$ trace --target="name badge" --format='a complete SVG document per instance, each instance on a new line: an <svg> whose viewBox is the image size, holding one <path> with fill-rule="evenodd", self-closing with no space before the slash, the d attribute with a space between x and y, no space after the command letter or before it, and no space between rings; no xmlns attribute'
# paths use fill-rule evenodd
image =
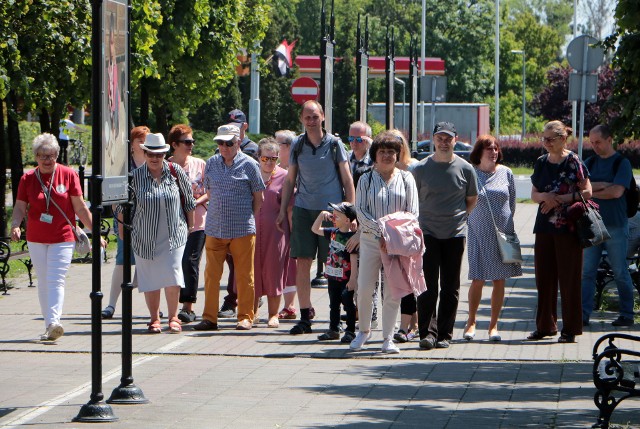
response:
<svg viewBox="0 0 640 429"><path fill-rule="evenodd" d="M40 217L40 221L50 224L52 223L53 217L51 214L43 213L42 213Z"/></svg>

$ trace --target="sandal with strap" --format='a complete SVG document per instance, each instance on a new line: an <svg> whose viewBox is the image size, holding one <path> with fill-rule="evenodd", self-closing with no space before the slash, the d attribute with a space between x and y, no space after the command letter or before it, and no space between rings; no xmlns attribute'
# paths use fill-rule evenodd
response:
<svg viewBox="0 0 640 429"><path fill-rule="evenodd" d="M560 336L558 339L558 343L575 343L575 335L563 333L562 332Z"/></svg>
<svg viewBox="0 0 640 429"><path fill-rule="evenodd" d="M162 332L161 327L160 321L159 320L155 320L148 323L148 332L151 333L157 334Z"/></svg>
<svg viewBox="0 0 640 429"><path fill-rule="evenodd" d="M114 314L115 310L113 306L109 305L101 312L101 318L104 319L112 319L112 318Z"/></svg>
<svg viewBox="0 0 640 429"><path fill-rule="evenodd" d="M170 319L169 324L169 332L172 333L179 333L183 330L182 329L179 319L176 317L174 317Z"/></svg>
<svg viewBox="0 0 640 429"><path fill-rule="evenodd" d="M546 337L553 336L554 336L558 333L556 332L547 333L536 330L528 334L527 339L530 340L535 341L540 340Z"/></svg>
<svg viewBox="0 0 640 429"><path fill-rule="evenodd" d="M300 320L297 324L293 326L289 332L292 335L298 335L308 333L312 333L311 322L307 320Z"/></svg>
<svg viewBox="0 0 640 429"><path fill-rule="evenodd" d="M288 308L283 308L278 314L278 319L294 320L297 318L296 311Z"/></svg>

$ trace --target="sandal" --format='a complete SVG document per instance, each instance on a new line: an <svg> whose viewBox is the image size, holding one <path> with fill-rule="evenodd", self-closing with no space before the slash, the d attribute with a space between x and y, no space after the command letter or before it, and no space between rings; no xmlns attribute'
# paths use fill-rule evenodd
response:
<svg viewBox="0 0 640 429"><path fill-rule="evenodd" d="M278 314L278 318L280 319L293 320L297 318L296 311L288 308L283 308Z"/></svg>
<svg viewBox="0 0 640 429"><path fill-rule="evenodd" d="M555 336L558 332L546 333L536 330L532 332L527 336L527 340L537 341L550 336Z"/></svg>
<svg viewBox="0 0 640 429"><path fill-rule="evenodd" d="M109 305L102 311L101 315L102 319L112 319L112 318L114 314L115 310L113 306Z"/></svg>
<svg viewBox="0 0 640 429"><path fill-rule="evenodd" d="M562 332L560 336L558 339L558 343L575 343L575 335L563 333Z"/></svg>
<svg viewBox="0 0 640 429"><path fill-rule="evenodd" d="M308 320L302 320L297 323L297 324L293 326L289 332L292 335L298 335L308 333L312 333L311 322Z"/></svg>
<svg viewBox="0 0 640 429"><path fill-rule="evenodd" d="M161 327L160 321L159 320L155 320L148 323L148 332L151 333L155 334L160 333L162 332Z"/></svg>
<svg viewBox="0 0 640 429"><path fill-rule="evenodd" d="M279 322L278 315L273 315L275 316L271 316L268 320L267 327L270 328L278 328L279 326Z"/></svg>
<svg viewBox="0 0 640 429"><path fill-rule="evenodd" d="M179 333L183 330L182 329L179 319L176 317L174 317L170 319L169 324L169 332L172 333Z"/></svg>

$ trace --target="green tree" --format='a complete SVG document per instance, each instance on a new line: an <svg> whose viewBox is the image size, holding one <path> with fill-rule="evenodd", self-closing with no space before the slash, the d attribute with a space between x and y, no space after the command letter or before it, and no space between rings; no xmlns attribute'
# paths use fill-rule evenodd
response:
<svg viewBox="0 0 640 429"><path fill-rule="evenodd" d="M160 0L161 22L157 30L157 42L152 46L151 55L154 60L147 61L149 68L142 83L142 92L148 94L150 107L154 112L157 131L167 133L170 123L178 117L182 118L184 113L218 97L221 91L233 78L238 61L237 56L243 48L251 49L263 36L268 23L269 7L266 0L190 0L186 1ZM140 103L144 105L144 96Z"/></svg>
<svg viewBox="0 0 640 429"><path fill-rule="evenodd" d="M640 64L637 60L640 56L640 45L638 41L640 37L640 2L633 0L619 0L615 13L615 17L617 29L613 35L607 38L605 45L611 49L615 49L612 65L618 69L611 105L616 106L620 109L620 114L612 123L616 134L622 138L638 138L640 134L640 90Z"/></svg>

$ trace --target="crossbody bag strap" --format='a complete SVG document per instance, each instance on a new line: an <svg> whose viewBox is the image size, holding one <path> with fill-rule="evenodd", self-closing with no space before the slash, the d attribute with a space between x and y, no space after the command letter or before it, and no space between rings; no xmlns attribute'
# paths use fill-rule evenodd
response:
<svg viewBox="0 0 640 429"><path fill-rule="evenodd" d="M77 236L74 225L73 224L65 213L52 197L39 176L40 175L36 175L37 178L42 188L45 195L56 208L58 209L70 226L74 234L74 236Z"/></svg>
<svg viewBox="0 0 640 429"><path fill-rule="evenodd" d="M489 212L491 216L492 222L496 230L499 231L495 222L495 219L493 214L491 205L487 194L486 189L484 185L483 184L481 189L484 193L488 208L489 208Z"/></svg>

